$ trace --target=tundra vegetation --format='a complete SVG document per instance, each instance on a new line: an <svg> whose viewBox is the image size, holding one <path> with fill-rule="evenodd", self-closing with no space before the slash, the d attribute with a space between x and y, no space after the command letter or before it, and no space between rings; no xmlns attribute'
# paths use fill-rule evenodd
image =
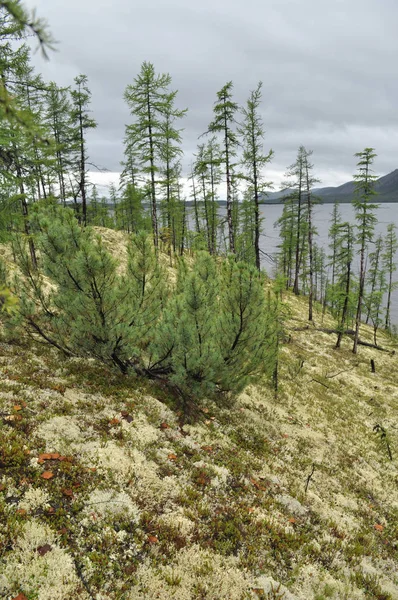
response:
<svg viewBox="0 0 398 600"><path fill-rule="evenodd" d="M386 239L374 238L377 204L374 194L373 147L357 153L355 223L342 222L337 204L331 218L329 256L321 246L313 222L317 180L311 151L300 145L295 163L289 166L273 280L262 270L260 202L267 190L266 168L274 152L264 149L264 125L261 118L262 83L251 92L243 109L234 101L232 81L219 90L208 129L200 140L189 175L192 203L187 203L183 189L182 123L187 109L181 108L169 74L157 74L153 64L145 62L123 96L132 114L125 133L121 185L102 198L89 182L88 131L98 125L91 115L89 80L80 74L64 89L34 73L23 37L32 32L46 51L53 44L44 23L29 15L18 0L0 2L1 69L0 98L0 233L1 237L0 480L0 596L12 600L136 599L215 600L393 599L398 597L397 355L390 315L398 241L394 225L388 226ZM226 187L226 217L219 206ZM354 257L359 256L360 270L354 269Z"/></svg>

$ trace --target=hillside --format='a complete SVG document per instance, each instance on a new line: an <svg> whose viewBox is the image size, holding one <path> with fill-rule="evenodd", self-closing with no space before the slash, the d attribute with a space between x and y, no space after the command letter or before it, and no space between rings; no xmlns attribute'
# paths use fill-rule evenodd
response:
<svg viewBox="0 0 398 600"><path fill-rule="evenodd" d="M90 359L65 359L49 348L22 339L0 343L0 523L0 598L24 600L108 600L235 600L252 599L282 600L364 599L393 600L398 598L398 358L391 340L381 333L379 342L385 351L364 347L354 357L349 339L338 352L333 349L334 337L313 327L307 329L305 299L287 295L285 300L290 309L286 340L280 356L280 387L277 399L269 387L249 387L234 401L217 405L209 400L185 416L177 402L163 386L122 375ZM123 234L103 231L104 241L123 259ZM371 341L371 331L364 327L360 337ZM386 438L374 431L376 424L384 427ZM322 327L334 326L326 315ZM376 373L371 373L370 360L375 360Z"/></svg>
<svg viewBox="0 0 398 600"><path fill-rule="evenodd" d="M353 198L355 187L354 180L336 187L317 188L312 191L325 203L332 203L336 202L343 203L350 203ZM398 168L392 172L378 179L375 184L375 190L377 194L376 202L398 202ZM280 204L287 191L279 191L277 192L269 192L262 202L268 204Z"/></svg>

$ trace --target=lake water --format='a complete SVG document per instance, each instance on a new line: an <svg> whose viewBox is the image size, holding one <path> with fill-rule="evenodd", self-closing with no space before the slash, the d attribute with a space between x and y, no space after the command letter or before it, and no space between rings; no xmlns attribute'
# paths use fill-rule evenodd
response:
<svg viewBox="0 0 398 600"><path fill-rule="evenodd" d="M261 212L263 219L263 232L260 243L261 249L271 257L275 257L278 250L277 246L280 242L278 229L273 226L281 215L283 209L283 205L261 205ZM314 224L317 230L318 234L316 241L318 245L324 247L327 251L328 241L328 232L330 225L333 204L317 205L314 209ZM390 203L382 203L376 212L378 223L375 229L375 236L385 233L388 224L393 222L398 226L398 204ZM355 222L354 210L351 204L340 204L340 210L341 216L343 221ZM392 299L391 320L393 324L398 324L398 290L394 290ZM264 257L263 262L264 266L269 274L273 276L273 259ZM356 259L358 264L354 268L359 269L359 259ZM395 259L398 265L398 254ZM398 279L398 270L395 277Z"/></svg>

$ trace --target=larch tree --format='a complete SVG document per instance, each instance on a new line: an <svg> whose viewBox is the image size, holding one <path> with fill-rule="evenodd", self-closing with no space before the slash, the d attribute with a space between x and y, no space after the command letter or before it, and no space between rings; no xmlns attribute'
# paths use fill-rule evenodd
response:
<svg viewBox="0 0 398 600"><path fill-rule="evenodd" d="M205 183L205 166L200 159L202 158L204 145L198 145L198 153L195 162L191 167L191 171L189 176L189 180L191 183L191 196L193 203L193 209L194 227L196 235L200 238L202 229L200 218L200 187L203 195L203 183ZM196 180L197 176L199 179L199 184Z"/></svg>
<svg viewBox="0 0 398 600"><path fill-rule="evenodd" d="M236 131L236 117L239 109L238 104L234 102L232 98L233 83L230 80L217 94L217 99L213 108L214 117L208 127L207 133L220 134L222 138L222 162L224 169L226 187L229 252L235 254L235 233L236 225L234 221L233 200L234 192L233 169L234 165L233 161L236 156L239 143Z"/></svg>
<svg viewBox="0 0 398 600"><path fill-rule="evenodd" d="M357 350L365 289L366 267L366 254L369 242L373 240L374 228L377 221L374 211L378 208L378 204L372 202L376 194L374 188L374 184L377 178L372 172L371 168L375 157L377 156L373 148L366 148L362 151L354 155L359 159L357 164L358 172L354 175L355 185L355 195L353 201L355 216L357 223L357 230L356 241L359 246L360 267L359 270L359 281L357 305L355 323L355 331L353 349L353 353L356 354Z"/></svg>
<svg viewBox="0 0 398 600"><path fill-rule="evenodd" d="M313 249L314 243L313 239L316 232L313 223L313 207L318 202L312 190L314 185L319 182L319 179L315 178L311 172L314 166L308 161L313 152L303 149L304 155L304 186L306 202L307 233L308 247L308 261L309 283L309 291L308 295L309 299L309 313L308 320L313 321L314 280L314 266Z"/></svg>
<svg viewBox="0 0 398 600"><path fill-rule="evenodd" d="M336 297L336 309L339 316L338 325L338 335L336 343L336 349L340 348L350 310L352 279L352 264L354 253L354 236L353 227L350 223L346 222L340 224L335 232L336 238L336 284L337 290Z"/></svg>
<svg viewBox="0 0 398 600"><path fill-rule="evenodd" d="M261 199L266 189L270 187L271 183L264 181L264 168L271 161L274 152L270 150L266 153L264 150L264 125L259 111L262 95L262 82L259 82L256 89L251 92L248 100L246 106L242 108L243 120L242 124L239 126L238 131L242 138L243 153L242 162L245 170L242 176L247 182L249 187L248 194L253 197L254 211L254 240L255 262L257 269L260 270L261 263L260 256L260 236L261 230L260 207L259 209Z"/></svg>
<svg viewBox="0 0 398 600"><path fill-rule="evenodd" d="M71 96L72 106L71 115L73 130L73 139L72 143L75 151L75 168L77 184L77 190L75 193L75 203L78 204L78 197L80 197L82 208L82 212L79 216L82 224L86 226L87 220L87 175L88 165L87 136L88 131L97 127L97 123L90 115L91 92L88 87L88 79L86 75L81 74L75 78L75 89L71 90Z"/></svg>
<svg viewBox="0 0 398 600"><path fill-rule="evenodd" d="M331 290L333 290L335 285L336 276L337 254L337 244L338 234L342 220L341 219L340 207L339 203L335 202L333 206L330 225L328 233L330 254L328 256L329 261L329 265L331 269L331 278L330 280ZM334 301L332 297L331 304L331 308L334 309Z"/></svg>
<svg viewBox="0 0 398 600"><path fill-rule="evenodd" d="M47 87L45 98L44 119L50 131L54 141L55 159L54 169L56 174L58 193L61 203L65 206L71 193L68 183L68 172L70 172L72 165L72 155L73 145L71 145L72 135L71 108L69 92L69 88L62 88L52 81Z"/></svg>
<svg viewBox="0 0 398 600"><path fill-rule="evenodd" d="M55 49L55 41L50 31L46 22L43 18L37 17L35 11L28 10L20 0L4 0L0 2L1 20L6 19L14 26L19 33L20 38L23 36L34 35L38 41L44 57L48 57L47 52Z"/></svg>
<svg viewBox="0 0 398 600"><path fill-rule="evenodd" d="M298 296L300 292L299 286L301 267L301 263L303 256L303 246L306 240L303 229L304 221L304 209L303 205L305 200L305 174L306 152L304 146L300 146L295 163L289 167L286 175L287 179L283 186L289 191L287 198L291 200L296 206L295 232L294 236L295 240L295 247L294 252L295 258L294 265L294 273L293 292Z"/></svg>
<svg viewBox="0 0 398 600"><path fill-rule="evenodd" d="M210 243L210 250L211 254L216 254L217 250L217 232L219 224L217 197L217 193L218 187L221 181L221 167L222 159L220 146L214 136L208 140L205 149L204 160L208 167L208 184L209 192L206 197L207 207L207 213Z"/></svg>
<svg viewBox="0 0 398 600"><path fill-rule="evenodd" d="M383 239L380 234L374 242L374 251L369 253L369 268L368 273L369 277L368 286L369 289L365 291L367 309L366 316L366 324L368 324L370 319L373 307L375 303L374 297L376 293L380 292L378 284L380 280L379 277L382 271L384 271L382 263L383 243Z"/></svg>
<svg viewBox="0 0 398 600"><path fill-rule="evenodd" d="M394 272L398 269L397 268L395 259L398 248L398 242L396 230L396 224L390 223L387 227L387 234L385 240L384 252L382 256L383 266L385 270L387 279L387 295L385 317L385 325L386 329L391 329L391 303L392 293L398 284L393 281Z"/></svg>
<svg viewBox="0 0 398 600"><path fill-rule="evenodd" d="M159 175L159 181L160 187L163 192L162 204L164 208L163 213L163 221L168 230L169 244L169 252L172 248L175 253L176 252L179 209L178 194L180 167L180 160L183 153L181 145L182 144L181 129L175 128L175 123L177 119L182 119L188 110L180 110L175 107L174 103L177 92L174 91L169 94L168 102L165 106L163 117L161 142L160 147L160 153L161 165Z"/></svg>
<svg viewBox="0 0 398 600"><path fill-rule="evenodd" d="M147 183L148 197L151 208L151 218L155 248L159 245L159 229L157 203L157 191L164 152L166 114L170 125L167 129L167 135L170 140L175 136L179 137L178 129L174 128L174 121L182 117L186 113L175 107L174 103L176 96L175 92L170 91L171 78L169 74L156 74L153 63L144 62L139 73L132 84L127 85L124 96L134 122L126 127L126 137L125 142L127 147L132 147L136 149L142 173L148 179Z"/></svg>
<svg viewBox="0 0 398 600"><path fill-rule="evenodd" d="M364 294L364 304L367 310L366 324L370 319L373 325L374 344L377 345L377 332L380 326L383 322L383 306L382 308L383 298L387 290L386 277L386 271L382 262L383 244L383 239L381 235L375 240L373 252L369 253L369 282Z"/></svg>
<svg viewBox="0 0 398 600"><path fill-rule="evenodd" d="M217 247L217 229L218 225L217 196L217 190L221 180L220 165L221 159L220 148L214 136L205 143L198 145L198 149L193 167L192 180L192 190L193 188L195 222L197 231L205 240L206 246L210 254L215 254ZM195 183L195 177L197 180L197 186Z"/></svg>
<svg viewBox="0 0 398 600"><path fill-rule="evenodd" d="M313 265L314 287L314 300L318 300L324 304L325 300L327 284L327 272L326 263L327 265L326 254L324 248L319 246L315 242L313 245Z"/></svg>
<svg viewBox="0 0 398 600"><path fill-rule="evenodd" d="M91 225L96 226L100 225L100 219L99 196L98 191L96 185L93 185L90 196L90 200L89 204L87 208L86 219L86 223Z"/></svg>
<svg viewBox="0 0 398 600"><path fill-rule="evenodd" d="M279 245L278 258L278 268L283 274L286 290L292 286L294 269L294 254L296 246L296 239L297 229L296 225L297 217L297 206L293 196L289 195L283 199L283 208L281 217L276 222L274 226L279 228L279 233L281 241Z"/></svg>
<svg viewBox="0 0 398 600"><path fill-rule="evenodd" d="M118 228L127 230L128 232L137 231L137 227L141 226L143 208L142 203L145 198L145 193L144 180L141 176L141 170L140 153L136 146L125 137L124 161L120 162L123 168L120 178L120 185L121 199L117 209L116 219Z"/></svg>
<svg viewBox="0 0 398 600"><path fill-rule="evenodd" d="M3 183L7 188L9 198L16 200L15 205L19 204L22 217L23 229L28 239L31 258L33 266L37 265L35 248L31 232L29 213L29 204L35 200L40 192L40 183L44 183L42 177L44 172L44 168L49 166L49 160L51 152L51 145L47 138L47 132L41 118L41 104L34 106L33 99L30 95L32 86L42 88L42 83L41 79L34 78L32 69L29 63L30 57L29 49L24 45L15 50L12 45L12 40L18 39L18 35L12 27L10 34L6 27L3 31L3 43L0 48L1 75L4 92L12 96L13 115L9 118L5 118L0 121L0 138L1 142L0 161L3 167L1 172ZM20 220L16 214L16 223ZM2 32L0 27L0 38Z"/></svg>

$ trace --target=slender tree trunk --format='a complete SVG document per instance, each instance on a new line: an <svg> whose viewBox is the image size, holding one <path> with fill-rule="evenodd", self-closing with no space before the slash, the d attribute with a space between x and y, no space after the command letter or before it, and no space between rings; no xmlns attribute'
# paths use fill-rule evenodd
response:
<svg viewBox="0 0 398 600"><path fill-rule="evenodd" d="M37 260L35 248L33 240L30 234L30 229L28 209L28 205L26 199L25 190L22 178L22 171L18 161L16 167L17 176L19 180L19 185L21 197L21 205L24 222L24 230L26 235L28 239L29 248L33 269L37 271Z"/></svg>
<svg viewBox="0 0 398 600"><path fill-rule="evenodd" d="M169 157L167 157L166 162L166 202L167 220L167 224L169 239L169 254L171 260L171 249L172 247L171 240L173 240L173 249L175 252L175 235L172 218L171 209L171 183L170 181L171 173Z"/></svg>
<svg viewBox="0 0 398 600"><path fill-rule="evenodd" d="M211 223L211 254L216 254L216 227L217 211L217 207L215 199L215 190L214 171L213 156L211 155L210 171L211 193L212 222Z"/></svg>
<svg viewBox="0 0 398 600"><path fill-rule="evenodd" d="M210 225L207 194L206 186L206 182L204 172L202 175L202 189L204 204L205 222L206 226L205 227L207 243L207 247L210 254L211 252L211 240Z"/></svg>
<svg viewBox="0 0 398 600"><path fill-rule="evenodd" d="M42 190L44 199L48 198L47 197L45 182L41 162L39 156L37 145L35 139L32 140L33 150L36 162L35 168L37 175L37 179L38 179L37 183L38 199L40 200L42 196L40 195ZM29 110L32 110L31 103L31 99L30 94L29 85L26 85L26 92Z"/></svg>
<svg viewBox="0 0 398 600"><path fill-rule="evenodd" d="M152 211L151 213L154 243L156 250L158 247L158 241L159 239L156 200L155 171L154 144L152 128L152 115L149 91L149 88L147 91L147 104L148 126L149 149L150 171L151 200L151 205Z"/></svg>
<svg viewBox="0 0 398 600"><path fill-rule="evenodd" d="M235 237L233 217L232 204L232 187L231 174L230 163L229 150L228 127L227 118L225 114L224 119L224 130L225 134L224 138L225 148L226 181L227 193L227 218L229 234L229 251L235 255Z"/></svg>
<svg viewBox="0 0 398 600"><path fill-rule="evenodd" d="M390 322L391 300L391 299L393 284L392 278L393 274L393 267L392 252L389 258L389 281L387 295L386 314L385 325L386 329L390 329L391 324Z"/></svg>
<svg viewBox="0 0 398 600"><path fill-rule="evenodd" d="M255 256L256 268L260 271L261 267L260 254L260 220L259 199L258 178L256 157L254 157L253 164L253 172L254 194L254 201L255 205L254 210L255 223L254 232L254 240ZM252 139L253 149L255 148L255 142L254 133L253 131Z"/></svg>
<svg viewBox="0 0 398 600"><path fill-rule="evenodd" d="M365 277L366 271L365 264L366 234L366 223L367 207L366 202L369 197L371 190L371 180L369 176L370 163L368 158L365 164L363 186L363 197L365 198L365 202L362 208L361 238L360 259L360 269L359 286L358 299L355 323L355 331L353 348L352 352L356 355L358 345L360 322L361 322L363 298L365 289Z"/></svg>
<svg viewBox="0 0 398 600"><path fill-rule="evenodd" d="M347 264L347 275L345 293L344 303L340 323L340 329L335 347L336 349L340 348L347 316L350 289L351 277L351 260L349 260ZM348 246L348 250L350 253L350 249Z"/></svg>
<svg viewBox="0 0 398 600"><path fill-rule="evenodd" d="M80 104L79 109L79 119L80 151L80 178L79 187L81 195L82 203L82 225L86 227L87 221L87 207L86 184L86 163L84 138L83 119L82 108Z"/></svg>
<svg viewBox="0 0 398 600"><path fill-rule="evenodd" d="M362 311L362 306L364 290L365 278L365 250L364 245L362 245L360 257L360 272L359 287L357 308L355 322L355 328L354 343L352 352L355 354L357 353L357 349L359 336L359 331L361 319Z"/></svg>
<svg viewBox="0 0 398 600"><path fill-rule="evenodd" d="M184 200L183 205L182 223L181 242L180 251L180 255L183 256L185 247L186 223L186 204Z"/></svg>
<svg viewBox="0 0 398 600"><path fill-rule="evenodd" d="M194 208L194 213L195 225L197 233L200 234L201 232L199 217L199 214L197 200L197 196L195 182L194 174L192 172L192 188L193 192Z"/></svg>
<svg viewBox="0 0 398 600"><path fill-rule="evenodd" d="M308 165L306 168L307 190L307 196L308 218L308 229L309 271L309 313L308 320L313 322L313 297L314 293L313 270L313 242L312 219L312 210L311 193L309 187L309 182Z"/></svg>
<svg viewBox="0 0 398 600"><path fill-rule="evenodd" d="M298 198L297 227L297 237L296 241L295 262L295 276L293 288L293 292L297 295L299 295L299 274L300 270L301 244L300 246L301 238L301 207L302 185L302 167L300 165L300 168Z"/></svg>
<svg viewBox="0 0 398 600"><path fill-rule="evenodd" d="M64 167L63 163L62 154L60 150L61 145L59 131L59 124L55 113L54 112L52 125L56 146L56 156L58 176L58 180L60 191L60 197L64 207L66 206L66 190L64 172Z"/></svg>
<svg viewBox="0 0 398 600"><path fill-rule="evenodd" d="M376 254L375 258L374 271L371 282L371 297L376 289L376 285L377 273L379 269L379 263L381 248L380 243L376 242L377 246L376 247ZM371 309L370 305L368 308L366 320L366 324L370 323L369 322Z"/></svg>

